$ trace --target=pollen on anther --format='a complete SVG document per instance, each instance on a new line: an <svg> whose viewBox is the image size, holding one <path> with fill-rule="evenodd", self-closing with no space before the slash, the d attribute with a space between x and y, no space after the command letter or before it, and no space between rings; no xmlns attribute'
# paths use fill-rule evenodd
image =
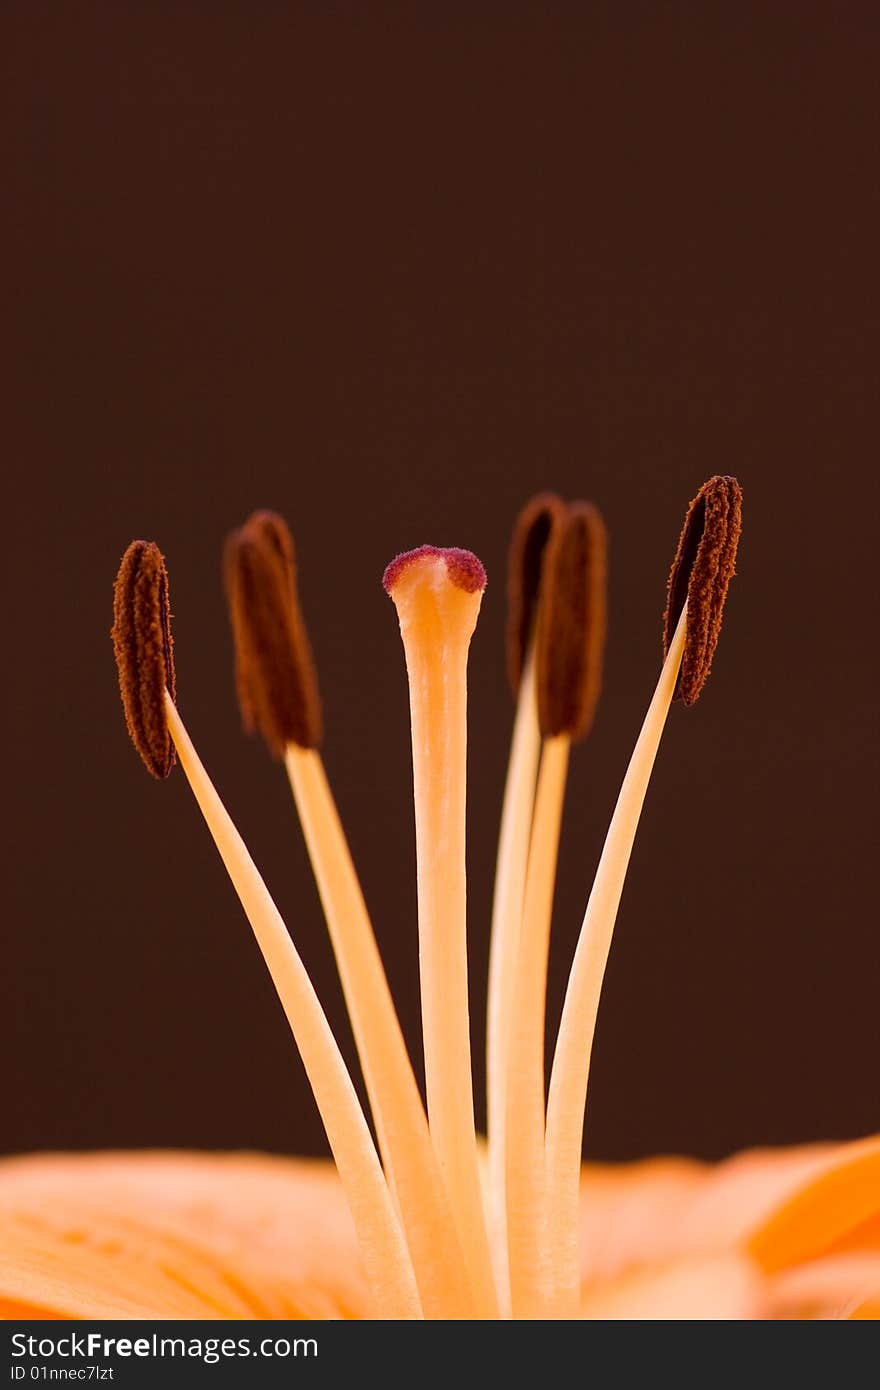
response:
<svg viewBox="0 0 880 1390"><path fill-rule="evenodd" d="M153 542L134 540L123 554L114 589L114 618L112 635L126 724L133 743L152 776L162 780L170 774L176 759L165 712L165 689L174 700L176 692L167 572L162 554Z"/></svg>
<svg viewBox="0 0 880 1390"><path fill-rule="evenodd" d="M574 739L583 738L590 729L599 697L606 626L607 536L599 510L588 502L570 503L550 535L544 558L542 588L536 634L536 686L539 724L545 738L565 734Z"/></svg>
<svg viewBox="0 0 880 1390"><path fill-rule="evenodd" d="M510 544L508 562L506 650L508 676L514 695L518 692L529 642L532 636L540 593L544 556L550 538L565 512L565 505L557 495L546 492L537 495L524 505L515 521Z"/></svg>
<svg viewBox="0 0 880 1390"><path fill-rule="evenodd" d="M235 650L236 682L243 724L248 732L259 731L274 757L282 757L288 742L307 748L319 746L322 736L322 710L311 648L298 600L293 542L284 520L276 513L260 510L228 538L224 554L224 576Z"/></svg>
<svg viewBox="0 0 880 1390"><path fill-rule="evenodd" d="M666 609L664 615L663 648L665 657L686 601L687 603L685 646L674 697L689 706L696 702L709 675L721 628L724 605L729 584L734 574L741 524L742 490L736 477L716 475L703 484L689 506L668 580Z"/></svg>

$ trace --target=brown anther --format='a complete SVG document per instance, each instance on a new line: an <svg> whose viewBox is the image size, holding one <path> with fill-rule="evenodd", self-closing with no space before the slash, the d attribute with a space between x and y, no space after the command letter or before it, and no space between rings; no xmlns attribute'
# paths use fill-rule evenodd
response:
<svg viewBox="0 0 880 1390"><path fill-rule="evenodd" d="M242 529L276 553L279 562L289 576L291 585L295 588L296 576L293 542L288 526L280 515L269 510L257 510L249 518Z"/></svg>
<svg viewBox="0 0 880 1390"><path fill-rule="evenodd" d="M583 738L591 727L600 690L606 623L607 539L603 520L596 507L584 501L568 505L552 526L543 557L535 650L538 715L542 735L550 738L564 733L573 739Z"/></svg>
<svg viewBox="0 0 880 1390"><path fill-rule="evenodd" d="M176 760L165 712L164 694L166 687L173 700L176 693L167 573L163 556L154 543L136 539L128 547L123 556L114 586L114 619L112 637L126 722L130 736L148 771L159 780L170 774Z"/></svg>
<svg viewBox="0 0 880 1390"><path fill-rule="evenodd" d="M665 657L686 600L688 605L684 652L674 697L687 705L695 704L709 674L721 627L723 610L729 583L735 572L735 562L741 527L741 489L736 477L716 475L703 484L688 508L668 582L663 641Z"/></svg>
<svg viewBox="0 0 880 1390"><path fill-rule="evenodd" d="M224 575L235 649L236 682L243 725L248 732L259 731L274 757L280 758L291 741L306 749L318 746L322 737L322 711L311 649L296 593L296 573L292 540L284 519L272 512L259 511L228 538L224 554Z"/></svg>
<svg viewBox="0 0 880 1390"><path fill-rule="evenodd" d="M518 693L527 650L532 636L540 591L544 553L552 532L565 511L565 505L558 496L548 492L536 495L521 510L515 521L508 555L508 609L506 639L508 677L514 694Z"/></svg>

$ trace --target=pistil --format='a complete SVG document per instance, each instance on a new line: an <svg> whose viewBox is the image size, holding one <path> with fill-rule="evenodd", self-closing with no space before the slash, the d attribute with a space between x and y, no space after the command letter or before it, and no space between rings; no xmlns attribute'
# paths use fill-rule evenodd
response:
<svg viewBox="0 0 880 1390"><path fill-rule="evenodd" d="M405 652L410 696L416 833L421 995L428 1113L432 1136L453 1209L459 1236L481 1316L497 1317L498 1309L480 1188L474 1121L467 972L465 852L467 657L486 579L481 563L470 552L426 547L399 557L387 568L383 582L397 609Z"/></svg>

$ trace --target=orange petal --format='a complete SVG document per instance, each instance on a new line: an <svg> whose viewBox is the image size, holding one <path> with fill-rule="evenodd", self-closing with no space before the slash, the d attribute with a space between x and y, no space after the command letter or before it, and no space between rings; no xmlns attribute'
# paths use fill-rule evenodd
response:
<svg viewBox="0 0 880 1390"><path fill-rule="evenodd" d="M370 1317L371 1309L347 1207L332 1164L244 1155L114 1154L49 1156L0 1160L0 1316L11 1317L138 1318ZM851 1144L742 1154L714 1167L684 1159L661 1159L620 1167L586 1167L582 1183L583 1312L586 1317L879 1317L880 1306L880 1139ZM760 1290L739 1252L747 1249L766 1276Z"/></svg>
<svg viewBox="0 0 880 1390"><path fill-rule="evenodd" d="M707 1298L718 1300L718 1317L744 1316L730 1309L746 1307L750 1298L758 1311L745 1315L769 1317L842 1316L847 1308L868 1307L878 1285L873 1261L880 1258L880 1138L842 1145L821 1145L746 1152L713 1166L685 1159L655 1159L624 1166L587 1165L582 1174L581 1203L582 1294L586 1316L697 1317L707 1302L698 1295L704 1266ZM751 1265L759 1280L737 1284L743 1258ZM612 1312L613 1307L679 1308L679 1312ZM766 1276L787 1269L786 1278Z"/></svg>
<svg viewBox="0 0 880 1390"><path fill-rule="evenodd" d="M797 1266L771 1279L767 1285L766 1302L769 1313L775 1318L793 1318L830 1319L875 1317L868 1310L880 1291L880 1251L837 1254Z"/></svg>
<svg viewBox="0 0 880 1390"><path fill-rule="evenodd" d="M752 1235L749 1245L750 1254L764 1270L771 1273L815 1258L834 1249L845 1249L850 1238L856 1247L869 1248L876 1239L880 1214L880 1136L838 1148L761 1223Z"/></svg>
<svg viewBox="0 0 880 1390"><path fill-rule="evenodd" d="M587 1319L616 1320L738 1320L759 1318L762 1304L759 1286L753 1267L740 1254L727 1254L681 1260L633 1271L605 1284L592 1285L582 1293L581 1316Z"/></svg>
<svg viewBox="0 0 880 1390"><path fill-rule="evenodd" d="M877 1294L857 1304L849 1310L847 1316L849 1320L880 1320L880 1290Z"/></svg>
<svg viewBox="0 0 880 1390"><path fill-rule="evenodd" d="M587 1165L582 1172L581 1201L582 1278L586 1282L615 1278L630 1268L717 1253L740 1245L754 1229L797 1185L815 1172L833 1150L826 1145L786 1149L747 1151L716 1165L680 1158L657 1158L626 1165Z"/></svg>
<svg viewBox="0 0 880 1390"><path fill-rule="evenodd" d="M371 1305L360 1264L354 1230L335 1170L330 1164L244 1154L112 1153L96 1155L51 1155L0 1161L0 1313L3 1317L78 1318L317 1318L370 1317Z"/></svg>

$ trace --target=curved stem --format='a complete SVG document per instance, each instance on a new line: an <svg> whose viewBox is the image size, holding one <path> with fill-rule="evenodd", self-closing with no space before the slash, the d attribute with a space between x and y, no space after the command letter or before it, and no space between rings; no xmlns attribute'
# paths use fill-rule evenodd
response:
<svg viewBox="0 0 880 1390"><path fill-rule="evenodd" d="M544 1039L547 971L558 846L570 750L570 737L562 735L544 741L539 772L515 984L515 1003L510 1022L508 1067L507 1132L516 1139L507 1146L506 1191L512 1309L513 1318L547 1318L552 1275L547 1262L546 1218L544 1093L545 1083Z"/></svg>
<svg viewBox="0 0 880 1390"><path fill-rule="evenodd" d="M355 1224L368 1277L383 1317L396 1320L422 1318L422 1310L411 1260L376 1151L348 1071L309 978L278 911L241 838L198 757L171 698L166 692L165 703L169 729L184 771L247 916L285 1012L316 1099Z"/></svg>
<svg viewBox="0 0 880 1390"><path fill-rule="evenodd" d="M452 1215L430 1137L427 1120L351 855L319 754L291 743L286 747L285 762L326 917L372 1109L384 1165L397 1202L412 1257L426 1318L459 1320L473 1318L476 1312L468 1280L462 1277L462 1255Z"/></svg>
<svg viewBox="0 0 880 1390"><path fill-rule="evenodd" d="M607 835L581 929L564 1002L549 1087L546 1135L549 1246L554 1267L558 1273L558 1317L578 1317L579 1301L578 1207L582 1143L591 1054L601 989L625 877L648 784L675 687L684 645L687 604L685 604L653 697L628 766Z"/></svg>
<svg viewBox="0 0 880 1390"><path fill-rule="evenodd" d="M506 1124L508 1052L513 1001L540 744L535 687L534 646L530 644L520 685L503 804L497 857L490 948L487 1024L487 1089L489 1206L492 1252L502 1314L510 1317L510 1286L506 1202Z"/></svg>

